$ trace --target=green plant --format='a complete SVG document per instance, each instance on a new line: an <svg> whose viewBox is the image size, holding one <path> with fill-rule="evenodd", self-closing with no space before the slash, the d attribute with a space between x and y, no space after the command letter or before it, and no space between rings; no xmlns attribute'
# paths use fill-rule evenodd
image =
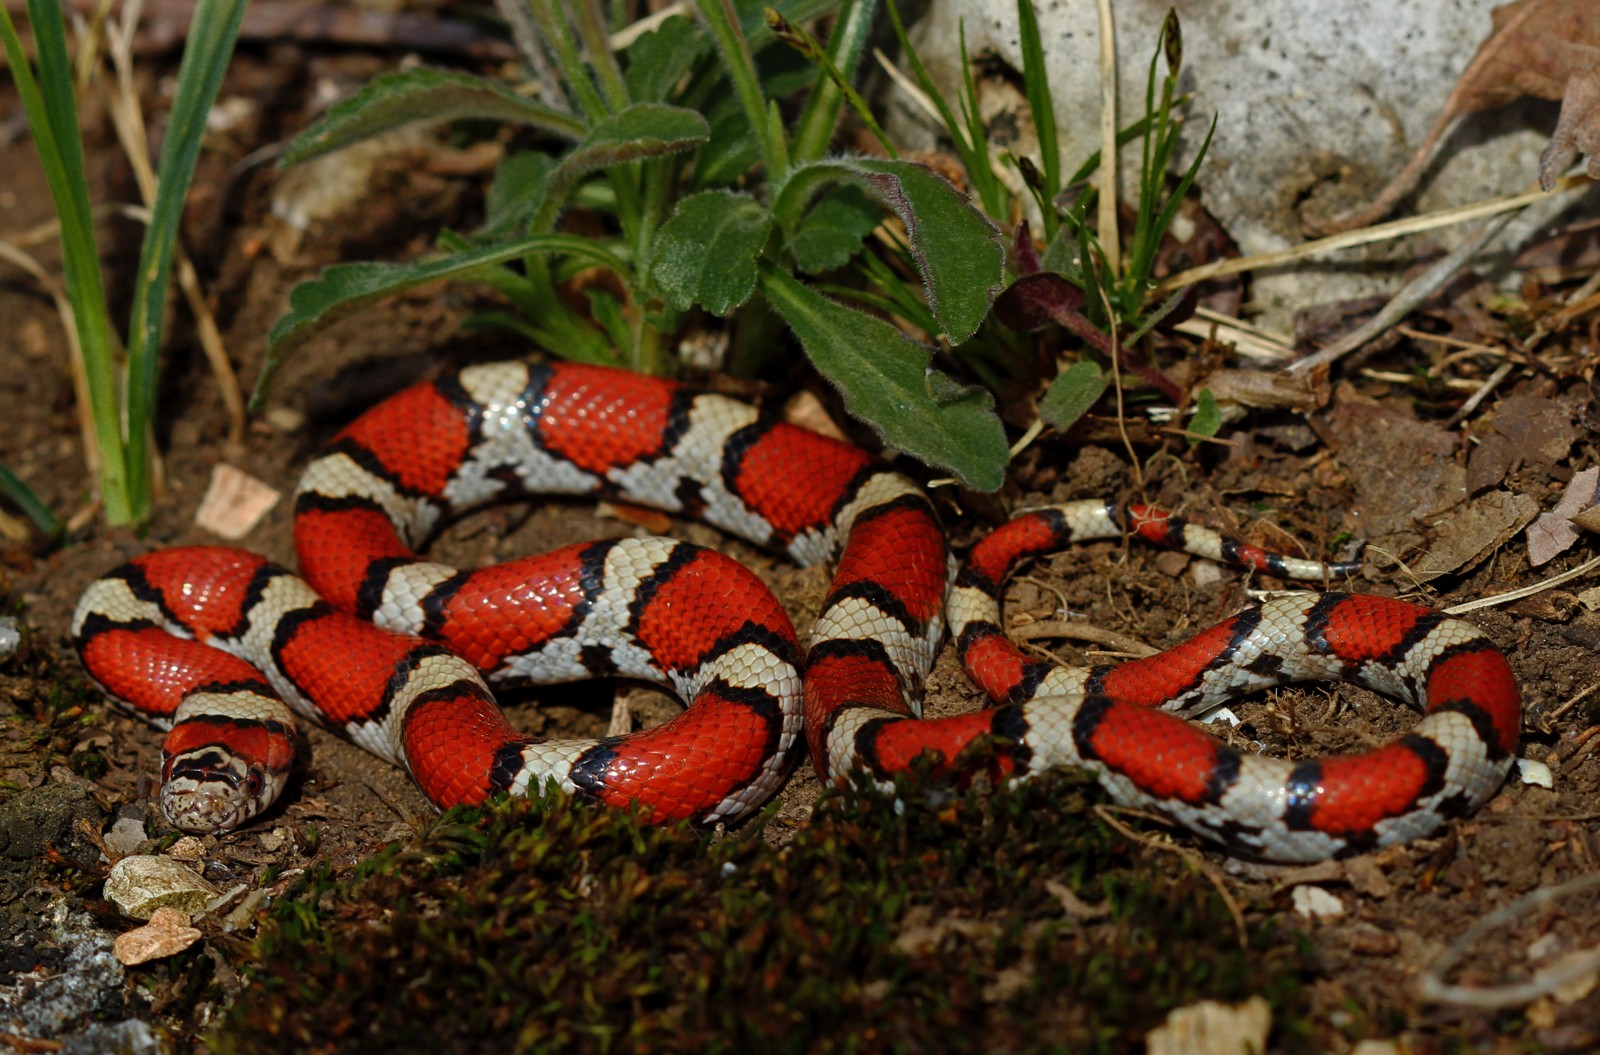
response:
<svg viewBox="0 0 1600 1055"><path fill-rule="evenodd" d="M60 224L66 286L93 423L100 493L107 519L114 524L138 524L148 516L152 499L150 435L154 418L163 319L171 265L184 199L192 177L207 116L217 94L242 21L246 0L200 0L195 8L159 164L160 182L142 244L123 359L108 315L91 212L73 78L59 0L28 0L28 12L37 51L37 72L30 66L8 11L0 7L0 38L40 156ZM48 532L53 518L40 519L41 502L10 484L16 478L5 472L0 484Z"/></svg>
<svg viewBox="0 0 1600 1055"><path fill-rule="evenodd" d="M559 356L665 373L677 366L665 346L694 310L730 318L733 373L758 374L780 347L774 316L787 323L819 371L840 389L848 410L881 431L887 442L988 491L1000 486L1008 452L988 391L961 385L933 365L936 350L906 335L890 321L861 313L824 295L814 278L869 255L864 240L889 214L905 232L905 252L921 288L915 299L925 331L957 345L977 332L1004 280L1001 233L952 186L921 165L901 160L830 156L826 154L876 12L873 0L839 3L829 41L806 45L821 69L778 41L773 26L799 42L793 27L824 10L819 3L791 2L768 20L757 3L698 0L698 21L675 15L613 55L597 3L581 0L569 25L549 0L530 0L528 11L571 108L527 100L490 81L428 69L379 78L293 141L284 161L297 163L409 119L471 116L515 121L572 144L559 155L531 149L509 155L496 174L482 228L469 235L441 234L438 255L410 264L344 264L297 288L269 340L274 361L257 386L258 398L273 366L327 320L402 289L445 276L481 281L501 293L511 310L484 314L476 322L511 326ZM559 290L579 270L596 266L610 273L612 282L586 282L586 309L573 308ZM563 215L579 210L605 221L606 235L581 239L558 229ZM811 90L794 120L785 122L778 102L805 87Z"/></svg>
<svg viewBox="0 0 1600 1055"><path fill-rule="evenodd" d="M969 73L957 94L960 117L945 103L910 41L893 0L888 7L899 42L922 89L934 103L969 180L989 215L999 218L1020 215L1021 205L996 172L1005 164L1015 168L1041 216L1046 251L1040 258L1024 223L1013 241L1013 269L1019 274L994 305L997 319L1012 329L1026 331L1060 325L1108 358L1114 358L1136 371L1165 396L1177 402L1182 392L1132 350L1182 303L1182 290L1154 307L1149 302L1157 252L1208 150L1215 122L1177 183L1168 190L1167 175L1183 124L1176 114L1185 101L1175 94L1182 61L1180 26L1175 12L1168 12L1149 66L1144 115L1118 133L1118 146L1139 138L1142 144L1136 217L1121 269L1113 274L1090 219L1100 191L1087 183L1100 167L1101 154L1096 150L1063 182L1063 149L1056 134L1054 107L1032 0L1017 0L1024 91L1039 144L1039 159L991 152L979 117L975 85ZM1061 373L1039 404L1042 421L1062 429L1087 410L1109 386L1110 377L1087 360ZM1158 81L1158 69L1164 57L1167 71ZM1063 205L1063 192L1077 192Z"/></svg>
<svg viewBox="0 0 1600 1055"><path fill-rule="evenodd" d="M510 309L481 313L472 324L508 326L563 358L667 374L677 365L665 346L694 310L728 318L731 372L750 377L766 367L779 344L775 321L785 322L817 370L840 390L847 410L878 430L887 443L986 491L1000 486L1009 454L989 390L963 385L934 364L952 358L995 390L1024 362L1015 333L987 321L1007 276L999 226L1011 227L1022 210L995 167L1014 164L1039 208L1050 247L1041 266L1024 227L1015 240L1013 269L1036 292L1052 281L1034 321L1064 324L1109 355L1148 331L1177 302L1147 311L1154 250L1194 175L1198 157L1170 196L1162 193L1176 138L1176 19L1162 35L1169 69L1157 104L1153 60L1148 114L1121 137L1145 137L1139 216L1125 271L1112 276L1085 220L1092 192L1062 210L1059 194L1094 173L1097 155L1063 183L1052 101L1031 0L1019 0L1027 95L1039 133L1040 160L990 156L970 73L957 97L962 116L937 102L981 210L928 168L901 159L851 85L875 14L875 0L840 2L825 45L800 26L825 6L798 0L764 14L752 0L697 0L698 21L675 15L613 54L597 0L577 0L571 25L549 0L529 0L528 13L561 89L571 107L524 99L493 81L424 69L379 78L293 140L283 162L295 164L409 120L469 117L518 122L571 145L559 154L533 149L510 154L495 175L482 228L468 235L441 233L437 254L410 264L341 264L297 288L270 337L270 360L257 385L258 401L279 361L332 319L401 290L446 276L477 281L498 290ZM881 141L885 158L829 156L827 151L846 103ZM614 280L584 283L588 305L575 309L560 290L579 270L599 266ZM558 229L563 216L578 211L607 220L605 236L579 238ZM1087 407L1108 384L1099 371L1053 401ZM891 3L889 12L914 71L932 99L940 100ZM803 87L810 90L794 121L785 123L778 102ZM1124 354L1159 385L1166 379ZM905 335L929 334L937 348Z"/></svg>

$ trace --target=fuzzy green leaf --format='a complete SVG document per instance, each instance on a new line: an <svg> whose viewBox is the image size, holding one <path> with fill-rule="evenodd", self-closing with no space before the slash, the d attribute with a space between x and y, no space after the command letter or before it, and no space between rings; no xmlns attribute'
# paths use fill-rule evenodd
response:
<svg viewBox="0 0 1600 1055"><path fill-rule="evenodd" d="M508 236L518 232L534 214L543 200L550 176L556 164L555 158L538 151L522 151L507 155L497 166L486 196L484 225L475 237L484 240Z"/></svg>
<svg viewBox="0 0 1600 1055"><path fill-rule="evenodd" d="M1083 359L1059 374L1040 401L1038 411L1041 420L1060 431L1066 430L1089 410L1110 385L1110 375L1094 362Z"/></svg>
<svg viewBox="0 0 1600 1055"><path fill-rule="evenodd" d="M584 138L561 162L561 170L576 169L586 172L623 162L675 153L692 148L706 141L710 130L706 119L693 110L661 103L639 103L630 106L596 123Z"/></svg>
<svg viewBox="0 0 1600 1055"><path fill-rule="evenodd" d="M535 231L549 230L552 226L568 192L577 181L589 173L626 162L668 155L690 149L706 142L710 134L710 128L705 118L695 111L662 103L639 103L630 106L596 123L585 138L562 158L550 176L544 202L531 225Z"/></svg>
<svg viewBox="0 0 1600 1055"><path fill-rule="evenodd" d="M760 160L760 145L743 112L735 106L710 108L710 139L697 155L693 180L694 187L700 189L732 184L746 174Z"/></svg>
<svg viewBox="0 0 1600 1055"><path fill-rule="evenodd" d="M324 117L292 139L280 163L287 167L414 121L474 118L530 124L565 138L578 139L584 129L580 119L516 94L504 85L465 74L423 68L376 77L353 96L335 105Z"/></svg>
<svg viewBox="0 0 1600 1055"><path fill-rule="evenodd" d="M934 317L953 344L967 340L978 329L1003 285L1004 239L996 225L971 205L966 196L926 166L902 160L829 159L796 166L775 196L773 209L791 243L799 229L808 203L827 186L838 183L855 184L902 220Z"/></svg>
<svg viewBox="0 0 1600 1055"><path fill-rule="evenodd" d="M748 300L756 283L756 260L768 238L772 225L770 214L753 196L722 190L698 193L682 200L673 215L659 230L654 251L654 280L670 306L685 311L697 303L716 315L724 315Z"/></svg>
<svg viewBox="0 0 1600 1055"><path fill-rule="evenodd" d="M1003 484L1008 455L1003 426L994 412L992 394L978 387L961 387L931 366L932 349L906 336L890 324L831 301L773 265L761 267L761 291L793 330L815 367L841 391L847 411L872 426L893 447L958 476L968 488L995 491Z"/></svg>
<svg viewBox="0 0 1600 1055"><path fill-rule="evenodd" d="M879 207L858 187L846 184L827 191L809 212L789 240L789 247L800 270L809 274L817 274L838 268L850 260L860 248L864 239L880 221Z"/></svg>
<svg viewBox="0 0 1600 1055"><path fill-rule="evenodd" d="M252 396L252 405L260 406L269 381L284 359L319 329L377 301L422 284L448 278L473 278L475 273L535 253L561 253L590 259L594 263L623 272L623 263L593 241L574 235L540 234L493 246L475 248L410 263L369 262L334 265L312 280L300 283L290 293L290 309L276 321L269 334L268 355Z"/></svg>
<svg viewBox="0 0 1600 1055"><path fill-rule="evenodd" d="M631 98L641 102L666 100L683 77L707 49L709 43L705 35L686 17L675 15L661 23L656 29L641 36L626 49L627 68L625 78Z"/></svg>

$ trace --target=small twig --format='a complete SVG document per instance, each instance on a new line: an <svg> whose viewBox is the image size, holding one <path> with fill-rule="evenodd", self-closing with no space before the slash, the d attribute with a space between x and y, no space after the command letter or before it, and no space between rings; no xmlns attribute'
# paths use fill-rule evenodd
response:
<svg viewBox="0 0 1600 1055"><path fill-rule="evenodd" d="M1577 734L1570 742L1571 749L1559 758L1546 760L1547 765L1555 764L1552 768L1559 766L1559 771L1564 773L1585 755L1591 753L1600 742L1600 726L1592 726Z"/></svg>
<svg viewBox="0 0 1600 1055"><path fill-rule="evenodd" d="M1100 645L1133 657L1143 657L1158 654L1158 650L1130 636L1085 622L1070 620L1042 620L1037 622L1009 629L1006 634L1014 640L1026 641L1044 638L1061 638Z"/></svg>
<svg viewBox="0 0 1600 1055"><path fill-rule="evenodd" d="M1144 481L1139 459L1127 429L1123 389L1120 370L1122 357L1118 328L1112 324L1109 337L1111 350L1109 357L1113 374L1112 385L1116 398L1116 416L1118 431L1128 455L1136 488L1142 488ZM1107 318L1115 318L1106 289L1097 286L1096 291L1101 299Z"/></svg>
<svg viewBox="0 0 1600 1055"><path fill-rule="evenodd" d="M1502 364L1488 377L1447 421L1446 427L1452 427L1464 420L1508 377L1514 368L1514 364L1508 361Z"/></svg>
<svg viewBox="0 0 1600 1055"><path fill-rule="evenodd" d="M1600 305L1600 271L1597 271L1566 297L1562 308L1553 314L1542 317L1524 343L1524 347L1530 350L1534 349L1551 333L1567 325L1576 318Z"/></svg>
<svg viewBox="0 0 1600 1055"><path fill-rule="evenodd" d="M1368 343L1407 316L1447 283L1501 231L1516 214L1507 212L1483 221L1453 250L1406 284L1371 318L1318 352L1301 359L1287 367L1290 372L1302 374L1331 363Z"/></svg>
<svg viewBox="0 0 1600 1055"><path fill-rule="evenodd" d="M1555 722L1561 718L1576 705L1600 689L1600 682L1596 682L1589 685L1550 711L1540 716L1539 724L1542 732L1550 733Z"/></svg>
<svg viewBox="0 0 1600 1055"><path fill-rule="evenodd" d="M66 533L70 536L86 528L100 513L102 504L98 497L87 502L66 521Z"/></svg>
<svg viewBox="0 0 1600 1055"><path fill-rule="evenodd" d="M1442 334L1427 333L1408 326L1395 326L1396 332L1418 341L1429 341L1446 346L1461 349L1461 353L1478 353L1502 358L1507 354L1505 349ZM1446 362L1453 361L1459 355L1452 355L1430 368L1430 374Z"/></svg>
<svg viewBox="0 0 1600 1055"><path fill-rule="evenodd" d="M1118 220L1117 139L1117 74L1115 34L1110 0L1097 0L1099 56L1100 112L1100 156L1097 231L1107 273L1114 282L1120 271L1120 236Z"/></svg>
<svg viewBox="0 0 1600 1055"><path fill-rule="evenodd" d="M1255 359L1279 362L1293 358L1294 352L1292 339L1204 307L1197 306L1193 317L1175 326L1174 330L1204 339L1231 343L1239 354Z"/></svg>
<svg viewBox="0 0 1600 1055"><path fill-rule="evenodd" d="M1447 614L1456 615L1482 608L1502 605L1555 587L1573 579L1581 577L1600 567L1600 557L1595 557L1574 568L1550 578L1528 586L1452 606L1443 610Z"/></svg>
<svg viewBox="0 0 1600 1055"><path fill-rule="evenodd" d="M1362 376L1374 380L1397 384L1409 385L1419 380L1416 375L1401 372L1365 368L1359 371ZM1460 391L1477 391L1482 387L1482 383L1467 379L1451 378L1437 382L1444 388Z"/></svg>
<svg viewBox="0 0 1600 1055"><path fill-rule="evenodd" d="M1471 947L1491 931L1553 901L1600 885L1600 872L1593 872L1552 887L1543 887L1519 898L1474 923L1419 977L1417 987L1420 999L1493 1010L1527 1004L1584 975L1600 969L1600 947L1595 947L1559 966L1539 971L1527 982L1485 988L1450 985L1443 981L1445 974L1460 961Z"/></svg>
<svg viewBox="0 0 1600 1055"><path fill-rule="evenodd" d="M1562 178L1551 192L1535 190L1372 226L1303 243L1285 250L1217 261L1181 272L1165 279L1156 286L1156 292L1167 292L1212 278L1253 271L1301 260L1337 250L1394 239L1407 235L1468 222L1523 207L1575 188L1588 186L1593 182L1581 174Z"/></svg>

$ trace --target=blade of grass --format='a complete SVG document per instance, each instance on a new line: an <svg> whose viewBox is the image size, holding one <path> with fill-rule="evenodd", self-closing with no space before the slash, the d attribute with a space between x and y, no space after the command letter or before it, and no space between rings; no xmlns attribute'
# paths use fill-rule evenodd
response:
<svg viewBox="0 0 1600 1055"><path fill-rule="evenodd" d="M61 243L68 298L76 326L98 453L100 492L109 521L124 525L134 520L117 398L111 339L97 246L94 237L82 151L60 5L52 0L29 0L29 11L39 63L40 81L36 81L8 11L0 4L0 36L12 75L29 122L61 226Z"/></svg>
<svg viewBox="0 0 1600 1055"><path fill-rule="evenodd" d="M1020 44L1022 49L1024 86L1039 148L1043 184L1041 194L1048 206L1043 209L1043 235L1046 241L1053 237L1059 220L1053 203L1060 190L1060 154L1053 103L1038 24L1032 0L1017 0Z"/></svg>
<svg viewBox="0 0 1600 1055"><path fill-rule="evenodd" d="M154 415L166 297L170 285L173 255L185 202L205 131L205 121L216 99L239 32L247 0L200 0L194 12L178 74L175 96L160 157L156 193L142 246L129 327L129 372L127 402L127 458L135 518L141 520L149 513L150 487L149 435Z"/></svg>
<svg viewBox="0 0 1600 1055"><path fill-rule="evenodd" d="M53 542L61 536L64 530L62 523L25 483L5 466L0 463L0 493L20 509L34 524L47 541Z"/></svg>

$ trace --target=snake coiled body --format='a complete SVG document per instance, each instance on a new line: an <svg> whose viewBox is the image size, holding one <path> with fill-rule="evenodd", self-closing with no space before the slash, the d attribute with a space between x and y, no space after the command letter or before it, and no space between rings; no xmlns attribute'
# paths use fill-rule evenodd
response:
<svg viewBox="0 0 1600 1055"><path fill-rule="evenodd" d="M86 669L109 693L165 727L163 801L169 819L188 830L228 830L268 807L284 784L295 749L294 714L320 721L404 768L441 809L548 782L608 804L638 803L652 818L737 823L776 792L803 737L825 781L860 773L885 781L927 751L950 764L978 737L999 745L1000 772L1022 776L1061 763L1087 766L1119 801L1151 807L1234 852L1272 860L1315 860L1417 837L1478 806L1502 784L1519 738L1520 696L1505 657L1472 625L1405 602L1341 593L1292 593L1240 613L1166 653L1112 668L1077 670L1029 660L999 630L998 595L1019 561L1079 540L1132 534L1284 577L1320 579L1349 569L1271 555L1148 508L1087 501L1024 514L978 545L955 582L944 532L921 488L871 455L715 394L601 367L494 363L407 389L356 419L304 473L296 494L295 538L303 579L243 550L202 546L151 553L113 571L86 590L72 625ZM834 561L835 576L804 653L782 606L750 571L717 552L668 538L583 543L509 564L462 570L425 560L414 551L443 521L485 503L531 494L601 495L697 518L807 564ZM1178 717L1254 689L1312 678L1349 680L1409 701L1427 712L1412 733L1364 755L1295 762L1239 754ZM546 740L521 734L504 719L487 686L501 680L552 682L615 674L666 684L688 703L683 715L653 730L594 740ZM939 721L920 720L921 687L946 629L947 620L968 671L997 706Z"/></svg>

